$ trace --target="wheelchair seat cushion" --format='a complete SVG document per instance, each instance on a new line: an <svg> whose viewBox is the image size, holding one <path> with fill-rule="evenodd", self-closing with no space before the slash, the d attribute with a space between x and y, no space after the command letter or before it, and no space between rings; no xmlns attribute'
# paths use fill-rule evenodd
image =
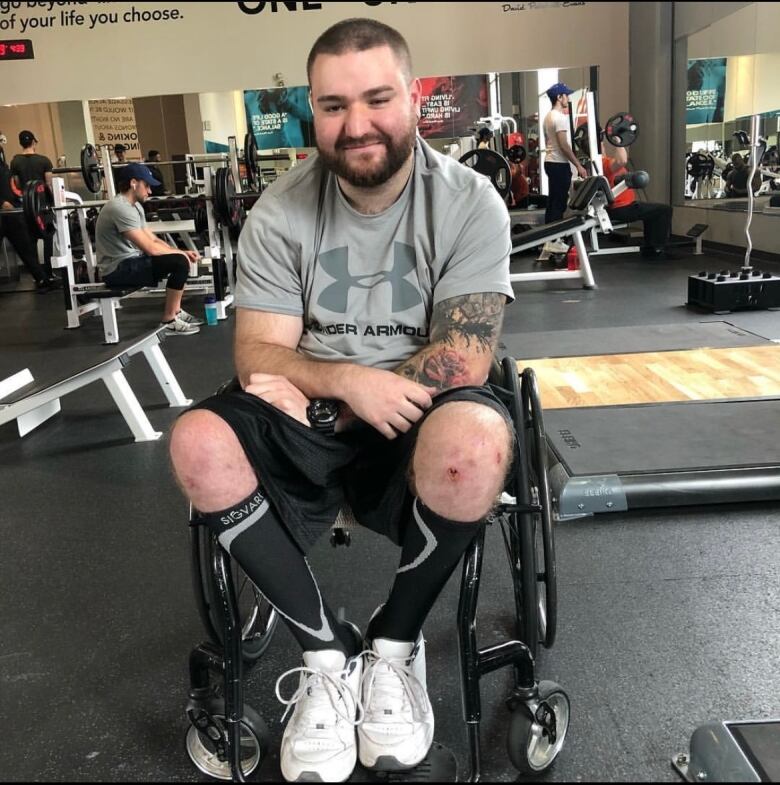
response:
<svg viewBox="0 0 780 785"><path fill-rule="evenodd" d="M261 487L278 512L288 531L304 553L330 528L344 502L348 503L360 524L388 537L397 544L401 542L402 530L410 516L413 499L408 489L407 468L413 452L418 429L430 412L450 401L474 401L495 408L511 425L511 418L505 406L488 386L458 388L440 393L433 405L407 433L389 441L371 426L363 425L333 436L317 432L257 397L239 390L215 395L195 405L192 409L206 409L220 416L234 431L259 478Z"/></svg>

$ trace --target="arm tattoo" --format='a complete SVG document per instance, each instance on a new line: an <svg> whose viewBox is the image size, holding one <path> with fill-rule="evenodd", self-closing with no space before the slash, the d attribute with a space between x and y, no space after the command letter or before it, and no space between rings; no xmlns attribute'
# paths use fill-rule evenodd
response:
<svg viewBox="0 0 780 785"><path fill-rule="evenodd" d="M476 355L492 355L496 347L502 324L505 295L496 293L478 293L451 298L440 303L434 307L430 331L431 344L408 360L397 369L398 373L421 384L443 390L451 387L469 384L469 372Z"/></svg>

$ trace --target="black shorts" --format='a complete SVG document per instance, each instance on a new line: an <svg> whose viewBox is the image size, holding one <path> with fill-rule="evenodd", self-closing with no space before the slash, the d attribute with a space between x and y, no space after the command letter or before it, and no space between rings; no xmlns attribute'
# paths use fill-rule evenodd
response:
<svg viewBox="0 0 780 785"><path fill-rule="evenodd" d="M430 413L444 403L455 401L472 401L488 405L503 415L514 434L514 429L508 410L488 386L458 388L442 393L434 399L433 405L407 433L390 440L367 424L332 436L319 433L253 395L240 391L215 395L195 405L191 409L206 409L220 416L234 431L258 477L263 491L279 513L282 522L304 553L331 527L346 500L358 523L400 544L405 526L410 517L413 498L408 488L407 473L420 425Z"/></svg>

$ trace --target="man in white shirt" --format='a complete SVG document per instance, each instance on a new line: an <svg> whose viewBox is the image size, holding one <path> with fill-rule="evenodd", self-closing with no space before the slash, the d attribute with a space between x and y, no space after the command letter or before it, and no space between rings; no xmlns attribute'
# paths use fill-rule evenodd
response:
<svg viewBox="0 0 780 785"><path fill-rule="evenodd" d="M545 217L545 223L556 221L562 218L566 209L572 176L573 165L580 177L585 178L587 173L572 150L569 119L568 115L569 105L568 96L574 91L562 83L556 83L546 91L552 103L552 109L545 117L543 125L546 144L544 167L548 180L548 199Z"/></svg>

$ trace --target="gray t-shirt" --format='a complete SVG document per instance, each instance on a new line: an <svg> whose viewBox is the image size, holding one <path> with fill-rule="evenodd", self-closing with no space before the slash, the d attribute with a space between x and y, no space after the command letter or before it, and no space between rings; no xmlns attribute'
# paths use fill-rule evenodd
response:
<svg viewBox="0 0 780 785"><path fill-rule="evenodd" d="M272 184L253 207L239 238L235 306L303 317L304 331L297 350L314 359L352 362L392 370L429 343L429 325L434 305L459 295L487 292L504 293L511 302L514 294L509 280L510 222L507 208L488 179L451 158L438 153L418 137L413 173L399 199L381 214L368 216L357 213L344 198L335 176L324 169L316 153Z"/></svg>
<svg viewBox="0 0 780 785"><path fill-rule="evenodd" d="M122 260L143 254L140 249L121 234L132 229L144 228L146 224L143 207L138 203L132 205L123 195L119 194L103 206L99 213L96 225L96 246L97 264L103 277L114 271Z"/></svg>

